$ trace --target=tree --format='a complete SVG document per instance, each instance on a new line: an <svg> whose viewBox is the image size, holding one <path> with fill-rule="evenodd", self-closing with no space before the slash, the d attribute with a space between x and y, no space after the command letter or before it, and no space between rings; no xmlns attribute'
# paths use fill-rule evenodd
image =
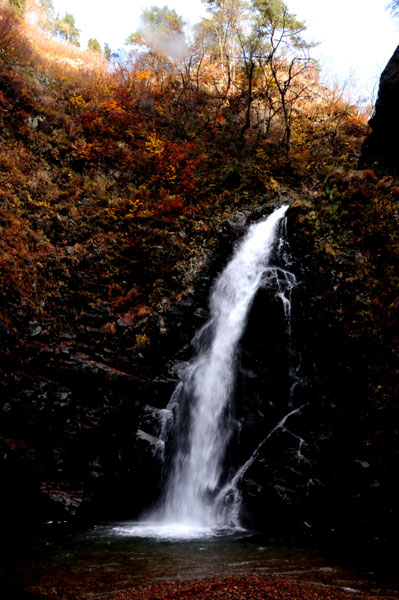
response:
<svg viewBox="0 0 399 600"><path fill-rule="evenodd" d="M203 18L201 22L195 25L193 29L194 35L194 39L191 45L191 66L195 71L195 81L197 90L199 90L201 82L201 74L202 68L205 63L214 61L218 54L218 42L214 28L211 20Z"/></svg>
<svg viewBox="0 0 399 600"><path fill-rule="evenodd" d="M267 92L267 102L271 109L272 115L276 115L276 93L283 117L284 127L283 144L288 154L291 138L291 118L293 107L308 85L305 78L300 83L300 76L315 63L309 56L309 51L315 44L304 41L302 35L306 27L293 14L289 13L287 6L282 0L252 0L252 5L251 58L251 62L255 61L263 73L264 85ZM247 113L247 126L249 126L249 113ZM253 75L253 69L249 72Z"/></svg>
<svg viewBox="0 0 399 600"><path fill-rule="evenodd" d="M165 6L161 8L153 5L152 7L143 11L141 18L144 28L151 29L158 34L169 38L174 36L183 34L183 28L184 24L182 18L177 14L175 10Z"/></svg>
<svg viewBox="0 0 399 600"><path fill-rule="evenodd" d="M144 10L141 16L142 25L138 30L130 35L127 41L133 45L147 46L153 53L178 58L184 55L187 51L187 47L184 37L184 23L182 19L175 11L166 6L162 7L152 6L151 8Z"/></svg>
<svg viewBox="0 0 399 600"><path fill-rule="evenodd" d="M246 3L244 0L203 0L207 5L212 15L211 19L207 20L209 24L213 29L217 39L222 76L223 81L227 88L226 93L230 88L231 84L235 84L236 74L238 40L241 30L242 22L245 21Z"/></svg>
<svg viewBox="0 0 399 600"><path fill-rule="evenodd" d="M44 18L40 25L43 29L51 33L51 34L55 34L55 21L56 19L53 2L52 0L37 0L38 6L42 9L42 13Z"/></svg>
<svg viewBox="0 0 399 600"><path fill-rule="evenodd" d="M54 22L54 31L55 35L59 37L66 42L76 46L80 46L79 41L80 32L76 27L75 20L72 14L66 13L64 17L62 18L57 17Z"/></svg>
<svg viewBox="0 0 399 600"><path fill-rule="evenodd" d="M112 51L108 43L105 43L104 46L104 52L103 50L105 57L106 55L107 60L110 61L112 53Z"/></svg>
<svg viewBox="0 0 399 600"><path fill-rule="evenodd" d="M176 72L178 68L180 72L180 77L184 77L184 68L183 63L185 58L189 53L189 49L185 40L183 19L173 10L165 6L161 8L154 6L142 12L140 28L129 36L127 42L135 47L131 53L136 55L136 66L141 65L141 70L150 72L155 78L158 84L162 86L169 76Z"/></svg>
<svg viewBox="0 0 399 600"><path fill-rule="evenodd" d="M11 5L12 5L17 12L22 15L25 13L26 7L26 0L9 0Z"/></svg>
<svg viewBox="0 0 399 600"><path fill-rule="evenodd" d="M38 4L45 12L48 16L54 18L54 8L53 1L51 0L38 0Z"/></svg>
<svg viewBox="0 0 399 600"><path fill-rule="evenodd" d="M394 16L399 16L399 0L392 0L388 5L387 7L391 12Z"/></svg>
<svg viewBox="0 0 399 600"><path fill-rule="evenodd" d="M88 49L94 52L97 52L102 53L101 45L100 44L97 39L93 38L90 38L88 42Z"/></svg>
<svg viewBox="0 0 399 600"><path fill-rule="evenodd" d="M241 130L241 139L243 139L245 132L251 127L251 110L254 99L253 93L255 74L258 67L256 57L259 46L259 39L251 33L246 38L241 37L240 41L241 45L242 69L243 78L246 84L246 91L243 90L243 96L246 96L245 122Z"/></svg>

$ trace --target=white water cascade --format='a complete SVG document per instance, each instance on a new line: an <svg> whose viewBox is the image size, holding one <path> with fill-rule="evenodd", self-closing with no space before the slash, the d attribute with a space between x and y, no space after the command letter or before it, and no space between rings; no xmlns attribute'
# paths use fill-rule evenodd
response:
<svg viewBox="0 0 399 600"><path fill-rule="evenodd" d="M169 408L173 409L177 396L181 396L183 387L185 396L189 398L190 407L188 420L186 424L187 434L176 449L167 482L164 500L159 516L163 522L188 524L198 527L222 527L233 524L228 522L229 517L216 499L220 484L225 453L232 430L230 421L229 408L235 381L235 359L237 347L244 330L248 313L255 294L261 284L265 272L269 266L271 254L278 244L277 235L280 222L288 208L284 206L276 210L265 220L252 226L215 284L210 301L210 319L198 336L198 340L204 339L197 356L187 370L180 387L172 397Z"/></svg>
<svg viewBox="0 0 399 600"><path fill-rule="evenodd" d="M272 279L277 280L278 287L277 296L282 300L285 315L289 318L289 296L296 279L292 274L272 266L272 256L280 249L279 228L288 207L284 206L277 209L266 219L251 226L247 234L235 251L232 258L215 283L210 301L210 318L196 336L197 355L187 368L167 407L162 411L161 452L170 427L177 433L164 494L161 506L147 516L149 520L124 533L142 536L173 537L194 537L198 535L211 535L216 530L239 527L239 505L241 497L237 486L246 470L252 463L259 450L227 481L222 479L225 455L234 427L230 406L234 392L237 348L245 329L249 310L258 288ZM292 410L272 429L266 440L296 411Z"/></svg>

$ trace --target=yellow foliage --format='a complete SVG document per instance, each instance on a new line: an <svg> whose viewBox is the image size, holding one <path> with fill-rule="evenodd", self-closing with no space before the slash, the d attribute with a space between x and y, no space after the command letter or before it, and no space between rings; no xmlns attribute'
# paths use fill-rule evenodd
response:
<svg viewBox="0 0 399 600"><path fill-rule="evenodd" d="M82 107L86 106L87 102L85 101L81 95L76 95L74 92L73 97L72 95L69 99L70 103L76 107Z"/></svg>
<svg viewBox="0 0 399 600"><path fill-rule="evenodd" d="M165 178L168 182L173 183L175 182L177 176L176 171L176 167L175 169L174 165L168 165L167 169L166 170Z"/></svg>
<svg viewBox="0 0 399 600"><path fill-rule="evenodd" d="M160 155L164 152L165 148L165 142L158 138L156 134L154 133L149 135L145 145L147 151L151 156L155 157Z"/></svg>
<svg viewBox="0 0 399 600"><path fill-rule="evenodd" d="M119 113L119 114L123 113L123 110L115 99L110 99L112 100L106 100L100 103L100 108L109 113L113 113L114 114Z"/></svg>
<svg viewBox="0 0 399 600"><path fill-rule="evenodd" d="M141 346L149 345L150 341L149 337L145 334L140 334L136 335L136 345Z"/></svg>
<svg viewBox="0 0 399 600"><path fill-rule="evenodd" d="M140 71L139 70L136 76L136 80L140 81L144 80L148 80L150 78L151 74L150 72L143 70Z"/></svg>
<svg viewBox="0 0 399 600"><path fill-rule="evenodd" d="M30 205L41 208L50 209L51 207L49 203L45 201L37 201L29 197L29 199L28 200Z"/></svg>
<svg viewBox="0 0 399 600"><path fill-rule="evenodd" d="M139 199L136 198L135 200L129 200L128 207L129 209L125 216L125 219L133 219L136 215L136 213L140 206L142 206L143 202Z"/></svg>

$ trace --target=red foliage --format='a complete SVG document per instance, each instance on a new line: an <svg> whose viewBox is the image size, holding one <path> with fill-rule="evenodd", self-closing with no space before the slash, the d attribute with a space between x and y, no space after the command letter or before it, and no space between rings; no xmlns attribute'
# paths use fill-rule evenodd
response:
<svg viewBox="0 0 399 600"><path fill-rule="evenodd" d="M253 575L249 576L215 579L171 582L131 591L120 596L116 596L114 600L230 600L371 600L377 596L366 593L348 591L339 587L320 584L306 583L271 577L262 577Z"/></svg>

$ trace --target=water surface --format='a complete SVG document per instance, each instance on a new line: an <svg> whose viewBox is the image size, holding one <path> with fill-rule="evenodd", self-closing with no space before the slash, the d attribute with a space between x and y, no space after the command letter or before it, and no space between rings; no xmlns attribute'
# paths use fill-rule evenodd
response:
<svg viewBox="0 0 399 600"><path fill-rule="evenodd" d="M370 571L361 571L342 566L338 561L315 550L306 548L273 547L259 537L243 531L229 532L224 531L200 532L172 532L151 533L148 523L114 523L97 527L85 532L65 535L62 539L56 539L51 535L42 537L18 560L13 559L3 570L4 582L2 597L7 599L29 597L79 599L111 598L131 589L169 581L254 574L265 576L273 575L323 586L328 585L344 590L365 591L386 598L399 598L399 588L394 589Z"/></svg>

